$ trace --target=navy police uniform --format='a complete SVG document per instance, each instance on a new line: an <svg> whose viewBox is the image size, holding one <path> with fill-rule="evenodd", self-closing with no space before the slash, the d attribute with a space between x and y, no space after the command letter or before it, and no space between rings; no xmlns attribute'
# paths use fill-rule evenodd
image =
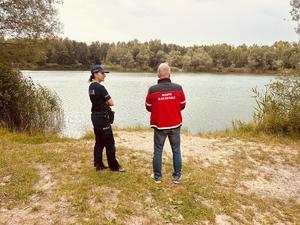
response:
<svg viewBox="0 0 300 225"><path fill-rule="evenodd" d="M89 87L89 95L92 105L91 112L91 119L93 124L95 136L94 157L94 166L100 168L105 168L102 159L102 155L104 147L106 148L106 152L108 164L111 170L118 170L120 166L116 158L115 153L116 151L115 146L115 142L110 122L104 117L105 113L111 108L105 103L111 98L104 86L97 82L92 82Z"/></svg>

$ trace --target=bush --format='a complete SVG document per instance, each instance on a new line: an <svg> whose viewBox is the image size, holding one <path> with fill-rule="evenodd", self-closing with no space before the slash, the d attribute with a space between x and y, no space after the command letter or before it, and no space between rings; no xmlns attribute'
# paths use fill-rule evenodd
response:
<svg viewBox="0 0 300 225"><path fill-rule="evenodd" d="M12 69L8 66L0 64L0 121L1 125L7 127L11 130L22 131L28 131L29 133L42 132L45 134L54 133L61 131L63 124L63 111L61 105L61 101L55 93L42 86L34 84L31 79L23 77L20 71Z"/></svg>
<svg viewBox="0 0 300 225"><path fill-rule="evenodd" d="M300 137L300 76L290 76L288 77L281 77L267 85L264 93L260 93L257 89L252 90L254 91L257 104L256 110L254 114L254 120L257 130L265 132L269 134L276 134L294 136Z"/></svg>

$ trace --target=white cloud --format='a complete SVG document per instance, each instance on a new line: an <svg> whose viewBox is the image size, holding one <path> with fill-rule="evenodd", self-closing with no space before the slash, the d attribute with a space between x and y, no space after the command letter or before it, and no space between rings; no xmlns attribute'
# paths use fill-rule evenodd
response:
<svg viewBox="0 0 300 225"><path fill-rule="evenodd" d="M271 44L275 41L280 40L296 41L297 37L293 29L294 24L289 20L283 20L289 18L290 9L289 2L284 0L182 0L175 0L171 1L161 0L152 0L152 1L140 0L65 0L60 9L61 20L64 25L65 34L63 35L72 39L89 42L97 40L109 42L118 41L127 41L136 38L142 41L147 41L156 38L168 43L175 43L185 45L202 44L223 43L240 44L244 43L249 44Z"/></svg>

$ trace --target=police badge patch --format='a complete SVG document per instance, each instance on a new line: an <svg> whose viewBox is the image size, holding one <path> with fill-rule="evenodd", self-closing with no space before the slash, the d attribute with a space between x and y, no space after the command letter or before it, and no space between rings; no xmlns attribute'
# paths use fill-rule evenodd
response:
<svg viewBox="0 0 300 225"><path fill-rule="evenodd" d="M89 95L95 95L95 91L96 90L93 89L89 90Z"/></svg>

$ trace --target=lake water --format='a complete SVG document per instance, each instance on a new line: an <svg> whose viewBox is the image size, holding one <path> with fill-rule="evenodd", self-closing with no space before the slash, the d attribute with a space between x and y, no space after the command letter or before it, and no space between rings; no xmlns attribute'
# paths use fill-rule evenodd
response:
<svg viewBox="0 0 300 225"><path fill-rule="evenodd" d="M275 77L267 75L256 75L246 74L240 75L224 74L220 75L205 73L178 73L171 76L172 81L182 85L186 96L187 104L183 114L183 127L187 128L193 133L200 131L211 131L220 130L231 126L232 121L238 119L244 121L251 121L256 101L252 97L252 88L262 89ZM92 129L92 125L90 119L90 111L91 105L88 94L88 79L91 74L87 71L22 71L26 77L31 77L34 82L45 86L57 92L62 101L65 115L65 126L63 132L64 135L72 137L80 137L87 129ZM116 113L115 124L120 127L125 127L139 125L148 126L150 114L145 110L144 103L148 88L150 86L157 83L156 75L151 73L122 73L112 72L107 76L103 85L105 86L115 102L113 109Z"/></svg>

